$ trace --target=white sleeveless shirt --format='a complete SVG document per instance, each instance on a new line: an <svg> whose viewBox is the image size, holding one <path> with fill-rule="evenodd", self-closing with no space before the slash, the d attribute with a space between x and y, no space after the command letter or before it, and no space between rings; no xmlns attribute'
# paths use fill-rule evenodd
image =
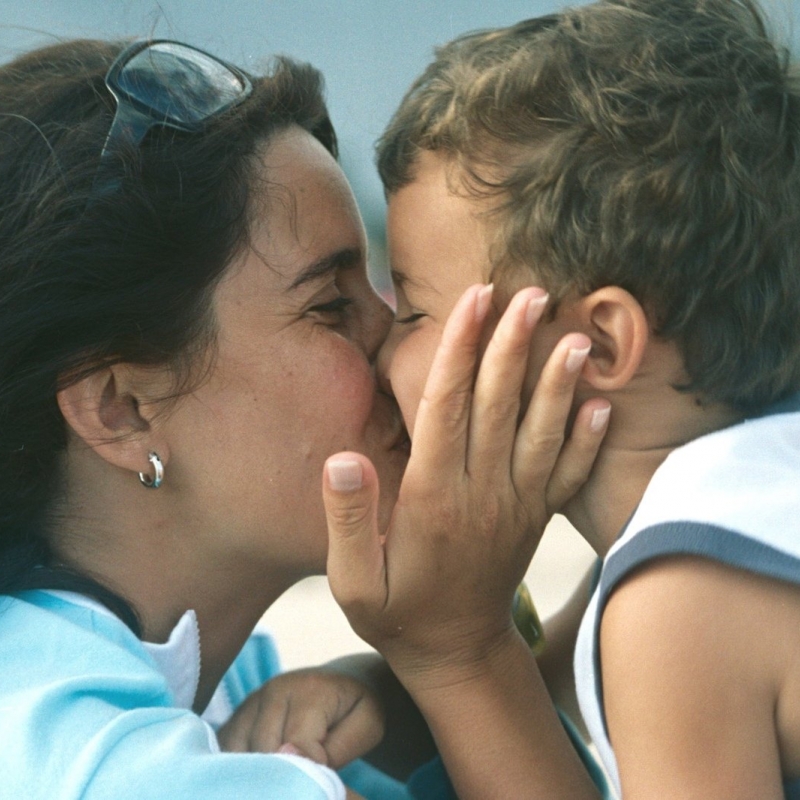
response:
<svg viewBox="0 0 800 800"><path fill-rule="evenodd" d="M674 451L656 471L637 509L603 562L598 584L582 622L576 647L575 668L578 698L583 717L604 766L616 790L620 792L618 770L605 725L599 657L599 627L605 604L616 586L629 572L649 560L669 554L693 554L780 580L800 583L800 394L757 417L700 438Z"/></svg>

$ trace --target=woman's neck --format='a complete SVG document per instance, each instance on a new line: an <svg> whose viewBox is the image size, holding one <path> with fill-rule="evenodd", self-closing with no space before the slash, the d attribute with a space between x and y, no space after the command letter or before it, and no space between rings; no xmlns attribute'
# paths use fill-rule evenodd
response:
<svg viewBox="0 0 800 800"><path fill-rule="evenodd" d="M283 565L274 568L230 547L225 533L200 530L190 513L160 489L152 491L144 504L135 476L119 475L80 457L70 459L66 491L55 516L60 527L51 544L59 562L93 578L128 602L140 619L143 641L165 643L181 617L190 609L196 612L201 642L201 673L194 709L202 712L223 676L269 605L305 574L294 574ZM92 487L89 492L74 487Z"/></svg>

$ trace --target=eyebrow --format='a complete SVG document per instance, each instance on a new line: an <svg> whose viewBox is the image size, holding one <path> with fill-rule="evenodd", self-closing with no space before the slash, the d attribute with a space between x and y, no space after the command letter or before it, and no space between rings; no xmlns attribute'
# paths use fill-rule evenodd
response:
<svg viewBox="0 0 800 800"><path fill-rule="evenodd" d="M308 266L293 280L289 287L290 291L310 282L317 280L331 273L352 268L361 263L363 259L363 254L361 248L345 248L319 259Z"/></svg>

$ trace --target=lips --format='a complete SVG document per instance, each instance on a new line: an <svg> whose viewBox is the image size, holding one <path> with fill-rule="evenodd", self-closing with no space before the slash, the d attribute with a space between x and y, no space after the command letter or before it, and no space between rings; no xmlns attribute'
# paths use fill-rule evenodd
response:
<svg viewBox="0 0 800 800"><path fill-rule="evenodd" d="M402 426L399 435L391 448L392 450L402 452L406 454L410 454L411 446L411 440L404 426Z"/></svg>
<svg viewBox="0 0 800 800"><path fill-rule="evenodd" d="M386 437L383 441L389 451L403 453L407 456L410 452L411 441L398 405L394 398L382 391L377 391L377 402L387 414L385 418L385 425L384 429Z"/></svg>
<svg viewBox="0 0 800 800"><path fill-rule="evenodd" d="M410 453L411 441L403 420L396 403L392 402L393 420L393 426L396 431L390 445L389 450L394 451L401 452L407 455Z"/></svg>

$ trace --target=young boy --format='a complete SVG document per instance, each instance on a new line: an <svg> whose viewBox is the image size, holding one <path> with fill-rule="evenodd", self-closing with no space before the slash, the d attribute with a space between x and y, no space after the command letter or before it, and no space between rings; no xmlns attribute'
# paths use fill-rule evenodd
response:
<svg viewBox="0 0 800 800"><path fill-rule="evenodd" d="M493 281L495 309L503 309L521 286L542 285L550 296L529 348L525 393L529 397L556 343L569 331L588 337L590 350L572 349L572 366L581 370L577 400L600 396L610 400L614 415L590 480L562 510L605 562L581 628L575 662L583 718L618 792L627 798L800 798L800 295L800 83L785 54L770 41L761 13L750 0L608 0L500 30L461 37L438 51L436 59L411 88L378 146L379 167L389 201L389 246L398 299L397 320L381 355L383 372L404 413L417 450L419 419L430 403L424 381L452 310L468 285ZM457 610L453 596L482 596L505 569L507 544L498 539L489 564L468 557L480 544L438 538L427 546L437 565L411 582L413 567L425 564L423 535L416 537L417 562L394 527L379 540L368 514L353 513L373 503L377 485L367 462L354 456L364 474L349 493L326 488L331 532L331 582L347 584L337 560L346 537L351 558L359 535L384 595L364 580L360 596L352 579L342 596L352 622L388 659L427 717L461 797L591 797L561 760L564 748L540 733L537 719L515 717L513 691L467 645L474 631L455 610L448 628L439 612L398 614L398 590L410 598L438 585L443 604ZM514 655L520 702L543 705L541 680ZM433 670L416 655L433 652L435 639L445 667ZM485 721L469 731L469 692ZM608 410L598 405L595 424L604 425ZM407 514L402 489L397 515ZM508 569L508 590L520 575Z"/></svg>

